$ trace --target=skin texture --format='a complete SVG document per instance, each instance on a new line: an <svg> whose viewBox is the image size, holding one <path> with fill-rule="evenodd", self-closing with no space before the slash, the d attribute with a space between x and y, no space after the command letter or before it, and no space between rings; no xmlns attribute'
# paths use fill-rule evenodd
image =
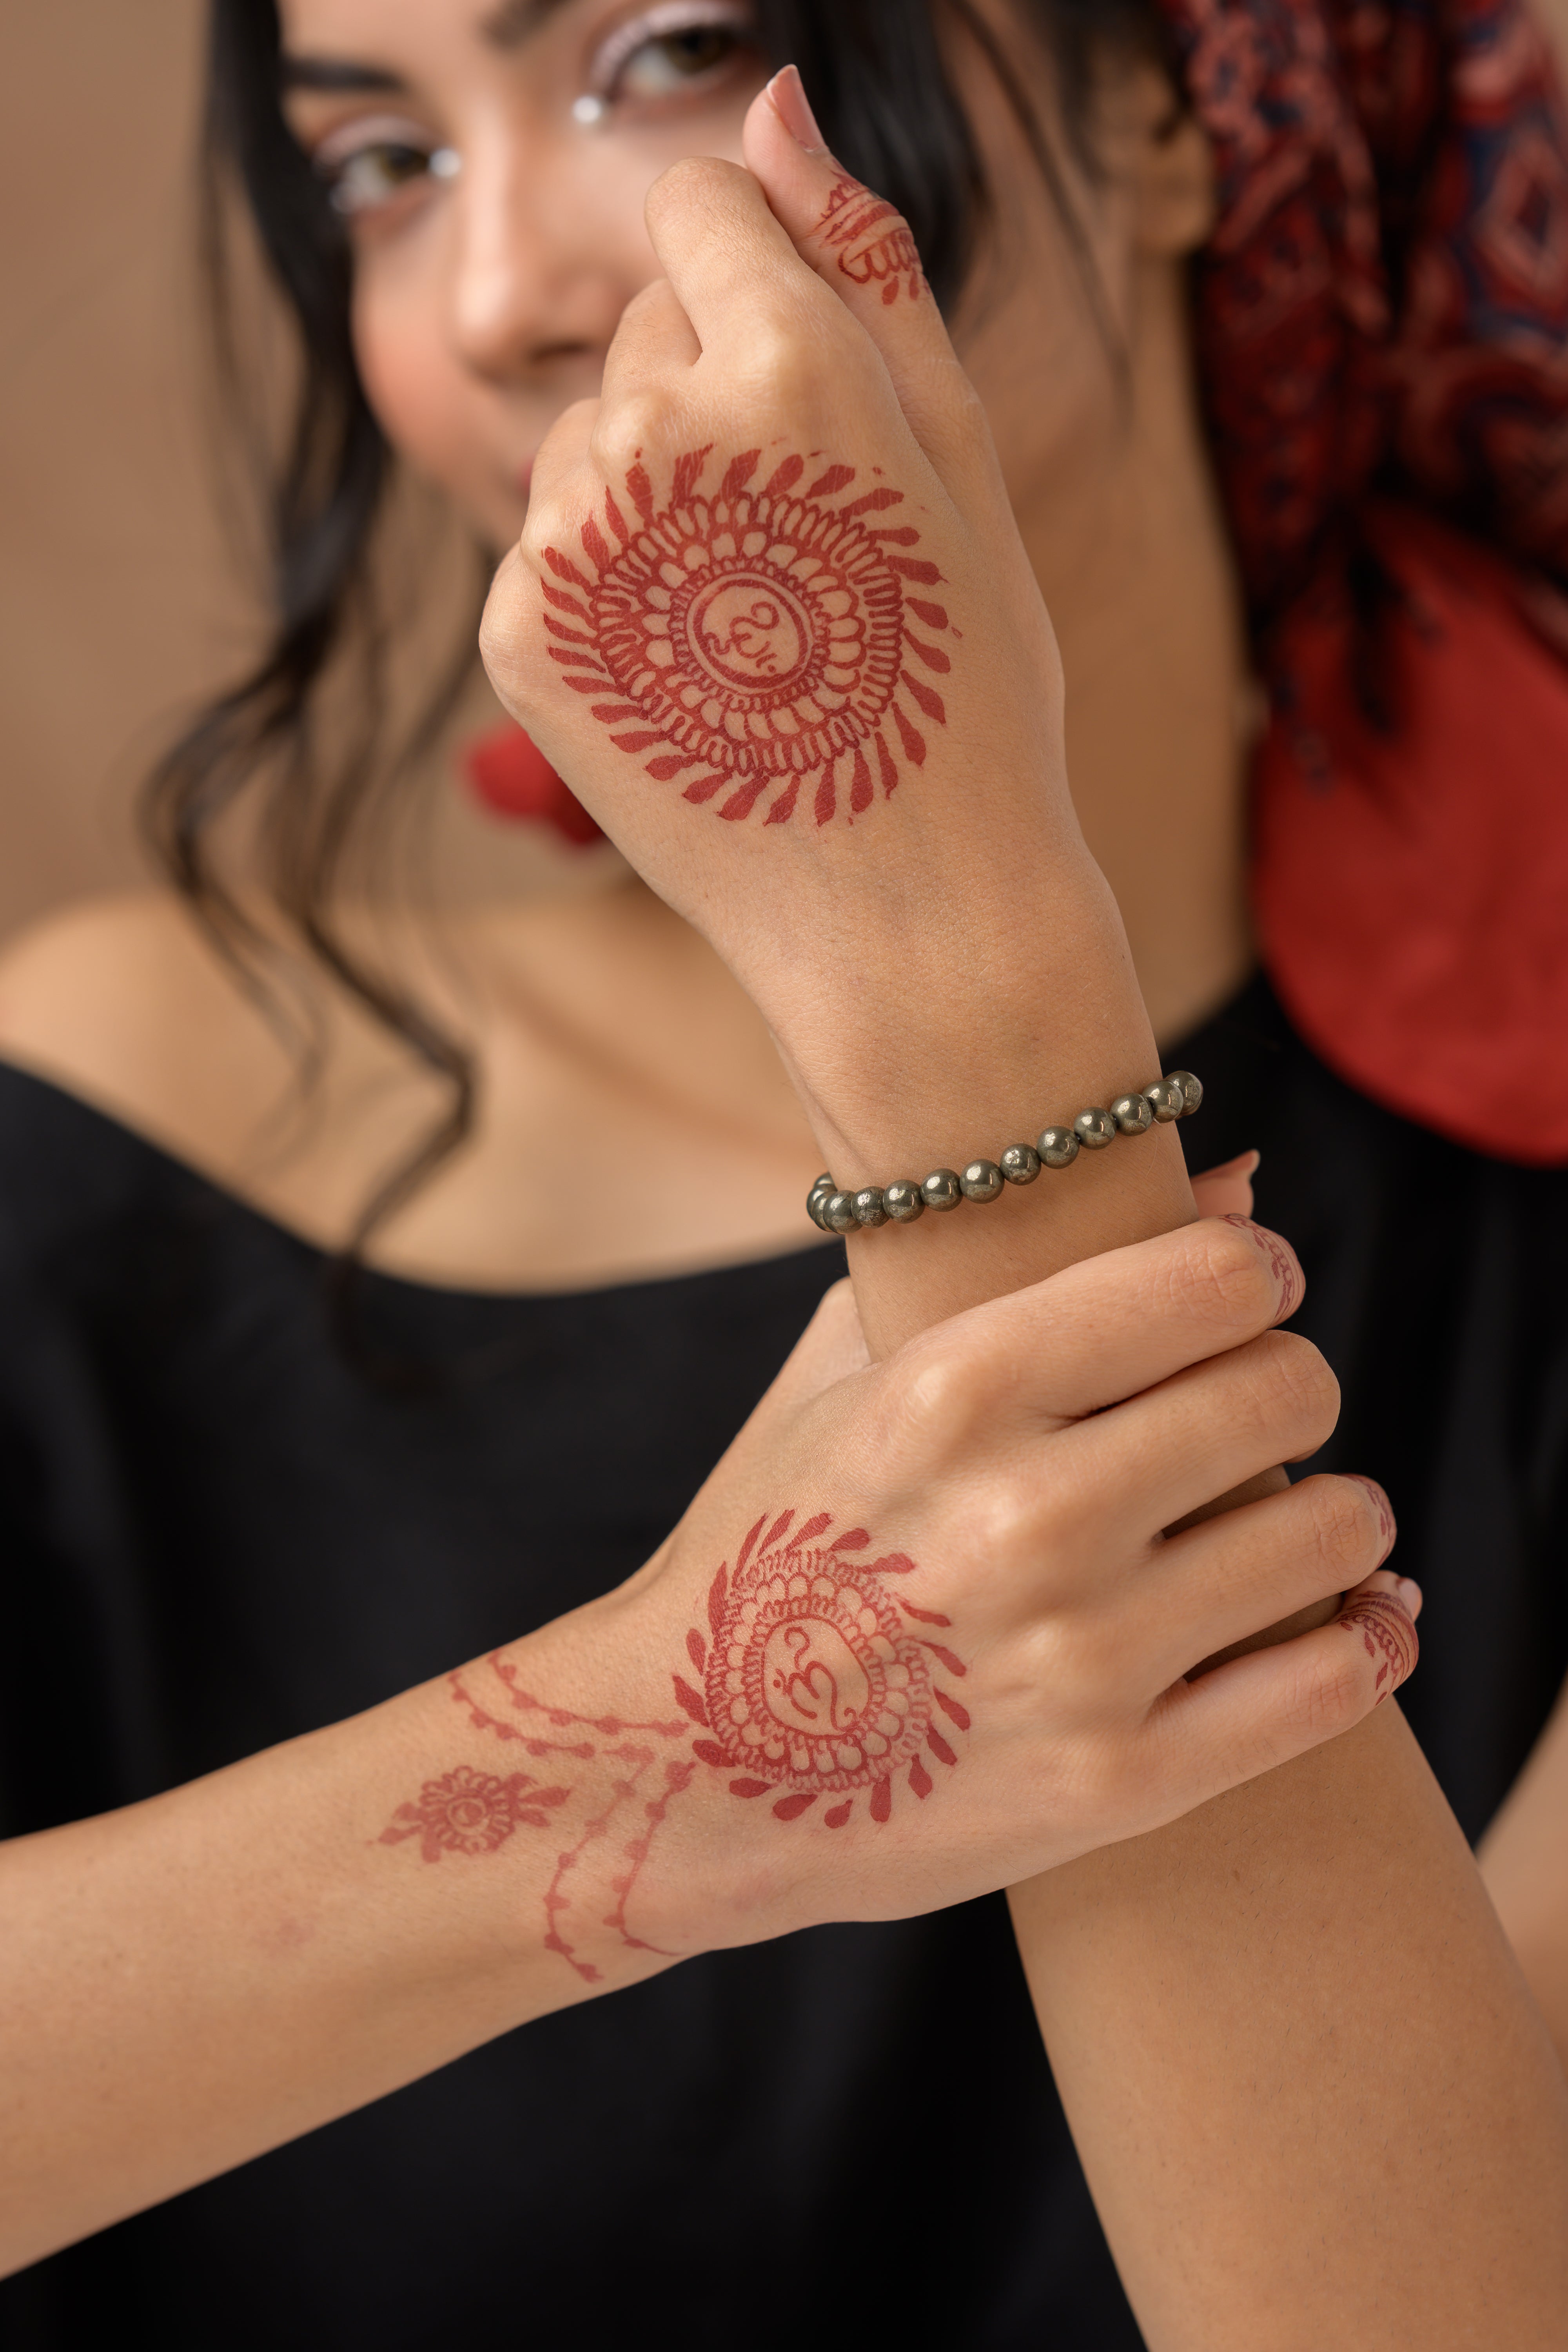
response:
<svg viewBox="0 0 1568 2352"><path fill-rule="evenodd" d="M1488 2249L1517 2302L1557 2226L1552 2162L1521 2183L1496 2152L1550 2134L1550 2089L1517 2078L1540 2058L1452 1845L1413 1827L1401 1804L1443 1821L1386 1706L1371 1759L1342 1740L1332 1774L1289 1767L1251 1796L1110 1859L1055 1871L1045 1913L1019 1897L1037 1997L1097 2189L1153 2343L1290 2342L1257 2259L1278 2279L1281 2214L1302 2227L1289 2318L1310 2340L1454 2342ZM1074 691L1066 735L1079 819L1121 905L1156 1028L1169 1030L1221 997L1244 966L1239 810L1246 692L1233 587L1187 389L1181 292L1184 247L1203 235L1207 179L1201 141L1151 135L1165 94L1131 76L1107 119L1118 168L1091 210L1097 250L1126 329L1135 401L1119 415L1060 241L985 75L959 58L983 139L1018 209L973 289L960 327L1032 572L1044 587ZM573 5L501 58L442 5L302 0L286 12L297 47L395 60L417 128L462 146L466 171L449 188L415 187L358 229L357 328L367 380L394 439L457 496L498 547L521 528L529 459L565 401L593 393L623 305L658 272L640 216L647 181L680 152L739 155L742 87L705 120L640 117L622 143L572 144L570 100L584 86L584 27L616 12ZM738 1255L800 1231L795 1203L824 1157L764 1083L766 1031L728 998L719 961L653 902L626 895L620 910L647 947L619 993L593 997L616 924L525 917L471 941L489 1108L479 1148L386 1238L385 1261L442 1279L553 1282L711 1257L713 1198L762 1206L724 1227L716 1246ZM335 1235L394 1143L386 1057L344 1017L318 1142L260 1150L252 1107L285 1089L287 1066L173 912L155 906L84 916L21 949L0 974L0 1032L9 1054L53 1072L312 1234ZM847 1055L818 1076L818 1094L870 1173L980 1141L973 1038L997 1039L996 1146L1020 1115L1060 1117L1079 1090L1039 1103L1040 1056L986 998L978 1014L951 1000L952 957L923 1001L895 961L891 988L905 1004L952 1003L952 1034L934 1037L902 1132ZM1190 1214L1176 1172L1149 1151L1163 1202L1147 1200L1142 1142L1097 1170L1094 1215L983 1226L977 1214L855 1244L906 1252L895 1276L869 1276L887 1339L953 1301L1028 1280L1041 1223L1067 1253L1115 1239L1119 1220ZM602 1133L605 1109L651 1111L654 1213L531 1182L530 1113L542 1106L562 1139ZM458 1857L430 1868L379 1833L460 1760L409 1739L365 1816L376 1863L448 1890ZM458 2031L451 2012L388 2065L381 2020L363 2017L378 2062L333 2074L331 2033L297 2037L342 2105L451 2054ZM718 1022L741 1083L693 1095L689 1062L640 1010L651 977L672 1007ZM1391 2261L1383 2171L1366 2194L1343 2153L1366 2145L1362 2086L1378 2082L1377 2148L1392 2116L1405 2127L1397 2261ZM371 99L300 100L306 138L371 113ZM1261 2161L1253 2083L1299 2101L1267 2108L1289 2145ZM1200 2112L1231 2161L1191 2177L1191 2125ZM714 1182L713 1139L753 1156L747 1187ZM274 2138L320 2117L296 2090L267 2112ZM250 2151L227 2117L205 2143L204 2169ZM136 2091L158 2082L174 2034L132 2055ZM1062 1034L1096 1021L1105 999L1089 989L1061 1013ZM1531 2343L1534 2315L1491 2303L1489 2325ZM1447 2193L1432 2212L1434 2169L1472 2219L1474 2240L1455 2237ZM259 1900L268 1935L295 1915L274 1878ZM1113 1082L1104 1050L1084 1054L1082 1099ZM1435 1988L1423 1938L1436 1929L1453 1970ZM1153 1074L1139 1027L1119 1083ZM1323 2213L1321 2147L1332 2147L1339 2202ZM257 2036L258 2074L294 2039ZM520 1853L526 1823L497 1851L496 1875ZM1382 2280L1373 2331L1363 2281ZM468 1769L506 1774L484 1748ZM1434 2074L1435 2045L1461 2071ZM422 1106L394 1100L406 1129ZM1379 1922L1363 1951L1353 1922Z"/></svg>
<svg viewBox="0 0 1568 2352"><path fill-rule="evenodd" d="M894 1917L973 1895L1111 1837L1134 1835L1376 1709L1381 1661L1336 1622L1188 1681L1196 1660L1351 1582L1407 1622L1415 1589L1378 1568L1391 1539L1372 1491L1323 1477L1167 1540L1164 1512L1320 1440L1335 1412L1334 1383L1314 1350L1276 1328L1282 1286L1252 1241L1217 1218L1088 1264L926 1334L889 1363L870 1364L846 1284L832 1292L775 1386L660 1552L617 1593L376 1709L127 1811L0 1849L1 2266L12 2268L408 2081L517 2023L645 1977L693 1952L758 1940L819 1919Z"/></svg>

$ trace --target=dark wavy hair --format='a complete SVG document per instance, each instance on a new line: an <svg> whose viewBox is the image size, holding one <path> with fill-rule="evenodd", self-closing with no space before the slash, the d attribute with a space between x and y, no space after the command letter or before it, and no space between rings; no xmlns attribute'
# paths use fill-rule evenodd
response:
<svg viewBox="0 0 1568 2352"><path fill-rule="evenodd" d="M372 809L384 804L437 739L472 671L480 588L478 580L446 664L412 716L388 716L396 635L378 577L376 541L395 469L359 377L350 330L351 255L342 222L287 127L280 102L279 28L275 0L211 0L203 206L212 309L237 398L226 215L240 196L297 335L299 374L291 423L268 481L272 627L257 665L195 717L148 780L142 808L144 833L167 875L243 981L278 1014L267 971L266 940L225 876L214 839L220 818L238 806L249 812L264 890L289 929L359 1004L447 1085L448 1108L365 1204L346 1256L353 1262L369 1235L468 1134L475 1088L469 1056L394 978L373 966L346 939L335 911L348 863ZM978 47L1012 109L1064 221L1097 313L1099 291L1053 142L1024 96L1015 63L973 0L754 0L755 37L768 61L798 63L835 153L905 213L939 300L948 305L962 287L978 231L994 202L968 123L944 69L939 33L959 26ZM1062 117L1084 160L1093 160L1083 131L1098 56L1110 44L1165 52L1155 0L1016 0L1020 24L1044 38L1058 75ZM325 724L328 688L343 698Z"/></svg>

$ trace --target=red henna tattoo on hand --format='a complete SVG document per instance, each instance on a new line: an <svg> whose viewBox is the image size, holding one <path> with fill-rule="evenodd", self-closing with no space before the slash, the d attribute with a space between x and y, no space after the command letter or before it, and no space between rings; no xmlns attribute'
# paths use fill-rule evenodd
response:
<svg viewBox="0 0 1568 2352"><path fill-rule="evenodd" d="M677 1674L676 1695L695 1720L716 1736L693 1742L702 1761L744 1776L729 1780L731 1793L743 1798L774 1795L773 1813L784 1822L797 1819L826 1794L839 1797L821 1816L835 1830L850 1822L857 1791L868 1790L868 1816L879 1824L889 1820L897 1774L923 1800L933 1787L926 1755L951 1768L959 1760L947 1734L933 1722L934 1706L958 1731L970 1728L969 1712L934 1679L938 1670L960 1679L967 1670L949 1647L905 1625L948 1627L947 1618L917 1608L888 1589L887 1579L913 1573L914 1563L900 1553L858 1564L849 1556L870 1544L862 1528L823 1542L832 1519L821 1513L791 1535L793 1509L767 1528L760 1518L741 1548L733 1575L721 1564L709 1594L710 1639L693 1628L688 1652L705 1678L700 1694Z"/></svg>
<svg viewBox="0 0 1568 2352"><path fill-rule="evenodd" d="M816 229L826 247L837 254L838 269L854 283L866 288L879 283L883 305L891 305L904 290L911 301L919 300L927 285L912 235L895 207L845 173L836 182Z"/></svg>
<svg viewBox="0 0 1568 2352"><path fill-rule="evenodd" d="M816 823L864 814L928 756L921 722L946 726L942 695L916 671L946 676L952 656L934 639L955 631L942 604L909 592L942 584L937 565L910 553L921 537L913 524L879 525L871 519L904 505L904 493L878 482L857 492L857 468L813 460L790 455L754 489L761 448L734 457L711 497L696 491L711 453L707 447L680 457L662 507L640 461L625 477L635 527L612 490L605 493L605 530L590 519L579 535L592 571L555 548L545 549L548 651L616 744L662 782L684 777L683 798L702 805L725 793L716 814L731 823L746 818L763 794L772 793L764 824L787 823L805 785Z"/></svg>
<svg viewBox="0 0 1568 2352"><path fill-rule="evenodd" d="M813 1812L831 1831L847 1827L864 1791L866 1819L879 1826L889 1821L898 1780L924 1801L936 1786L929 1762L954 1769L971 1714L948 1685L963 1680L967 1668L943 1639L950 1619L904 1597L916 1565L900 1552L864 1559L872 1538L859 1527L831 1537L832 1515L822 1511L797 1527L794 1509L758 1518L740 1547L733 1571L722 1562L709 1587L706 1631L692 1626L685 1640L685 1671L671 1675L679 1715L648 1721L583 1713L551 1702L524 1686L517 1665L501 1652L447 1676L452 1697L476 1731L551 1760L568 1784L545 1787L521 1771L504 1778L460 1766L424 1784L416 1800L401 1805L377 1842L390 1846L418 1838L424 1860L495 1853L522 1823L537 1829L574 1819L542 1891L542 1944L586 1982L603 1981L604 1969L587 1952L608 1934L621 1949L679 1958L635 1931L628 1915L669 1807L690 1790L702 1764L722 1775L729 1797L772 1799L771 1814L787 1824Z"/></svg>

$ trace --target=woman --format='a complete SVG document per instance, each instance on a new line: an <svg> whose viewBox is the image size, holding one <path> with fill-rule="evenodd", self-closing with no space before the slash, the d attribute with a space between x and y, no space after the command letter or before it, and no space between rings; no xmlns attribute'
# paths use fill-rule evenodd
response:
<svg viewBox="0 0 1568 2352"><path fill-rule="evenodd" d="M645 1381L605 1416L616 1444L657 1448L656 1462L606 1469L603 1452L562 1467L543 1447L520 1466L531 1487L557 1472L528 1608L541 1620L613 1582L657 1541L721 1441L738 1377L733 1347L707 1346L707 1318L740 1321L762 1349L771 1299L781 1326L808 1305L818 1267L787 1261L674 1285L592 1287L698 1260L756 1252L792 1231L786 1189L815 1166L760 1076L761 1040L701 952L642 900L512 926L468 943L485 990L478 1038L487 1118L475 1146L371 1243L379 1274L361 1278L352 1339L384 1384L378 1391L337 1370L316 1328L316 1266L293 1236L349 1239L363 1198L406 1142L388 1111L373 1036L331 1035L321 1123L280 1166L258 1171L253 1145L257 1101L277 1089L283 1064L263 1026L163 908L79 920L23 950L7 974L7 1051L58 1086L17 1077L26 1154L43 1174L33 1213L100 1189L85 1224L69 1215L52 1260L84 1271L85 1288L71 1292L68 1325L87 1336L95 1400L107 1378L115 1400L100 1454L105 1476L82 1493L82 1480L47 1482L37 1521L52 1558L102 1575L110 1669L100 1676L79 1788L43 1794L18 1775L26 1820L96 1809L341 1714L487 1642L507 1639L518 1518L486 1526L496 1492L494 1455L515 1443L515 1421L485 1418L506 1379L534 1408L576 1372L579 1397L605 1396L603 1367L647 1352L650 1304L662 1361L689 1334L687 1361L721 1388L696 1433L695 1381L680 1382L680 1411L661 1424L647 1415ZM674 2291L719 2316L743 2299L759 2182L809 2292L894 2321L943 2310L967 2341L1010 2341L1054 2321L1079 2341L1135 2340L1029 2047L1013 1979L976 1941L1003 1931L994 1907L858 1949L852 1969L833 1968L825 2002L814 2003L792 1953L776 1992L746 1986L741 1962L690 2020L644 2027L620 2059L603 2036L616 2003L575 2013L598 2037L513 2046L436 2080L402 2110L381 2110L226 2181L57 2265L32 2290L63 2303L63 2327L102 2289L123 2310L140 2264L158 2265L163 2300L153 2321L198 2338L213 2297L242 2273L247 2306L226 2310L226 2333L253 2324L259 2336L303 2297L314 2325L402 2326L406 2341L437 2340L453 2315L582 2319L581 2277L561 2258L520 2284L504 2258L520 2213L552 2239L585 2231L619 2255L588 2315L601 2332L646 2312L651 2273L662 2291L673 2245L692 2250ZM297 124L346 204L368 192L356 268L356 351L380 415L403 447L446 476L503 543L522 519L518 475L531 454L519 425L540 431L572 392L595 390L603 347L637 284L653 274L639 241L630 266L593 205L613 206L618 173L640 206L655 127L673 151L734 142L744 98L760 76L742 60L727 67L726 20L700 9L683 25L571 7L540 20L502 19L458 42L444 11L289 21ZM984 2092L956 2186L940 2192L957 2273L946 2284L906 2265L845 2284L842 2261L826 2261L828 2223L846 2211L889 2230L910 2210L903 2149L892 2166L847 2156L855 2140L847 2122L907 2101L893 2137L911 2147L940 2119L952 2133L956 2084ZM262 692L228 715L199 772L210 800L244 772L247 726L254 740L288 719L290 691L312 674L340 586L342 506L300 530L291 634ZM1006 1236L1017 1228L934 1224L853 1247L910 1245L906 1258L883 1255L861 1276L876 1338L892 1339L934 1312L952 1263L963 1297L1021 1278ZM81 1459L72 1350L28 1352L30 1387L17 1398L28 1463ZM1189 183L1194 148L1142 129L1136 102L1122 130L1133 146L1178 168L1147 190L1150 252L1170 256L1202 215ZM381 1561L401 1556L411 1615L398 1655L369 1656L349 1545L367 1540ZM1184 1214L1166 1160L1105 1169L1100 1203L1146 1231ZM731 110L730 138L660 118L671 68L695 57ZM668 1115L668 1074L675 1058L658 1031L680 1023L713 1040L700 1071L706 1097L678 1121ZM1040 2003L1058 1998L1053 2048L1070 2079L1084 2048L1105 2056L1091 2003L1037 1974ZM519 254L545 210L520 201L519 174L546 169L574 267ZM386 111L437 89L465 123L457 173L419 122ZM436 197L461 187L469 227L514 223L500 239L443 253ZM1112 1237L1065 1192L1051 1213L1052 1247L1069 1258ZM1076 411L1089 448L1104 427L1103 351L1083 354ZM364 415L352 402L341 415L344 484L363 484L375 468ZM935 1148L959 1150L955 1065L943 1045L948 1102L926 1098ZM141 1609L152 1690L128 1670L113 1612ZM289 158L262 108L246 150L259 180ZM710 2034L717 2078L706 2108L684 2105L694 2048ZM973 108L1006 163L1007 112L975 68ZM1413 1806L1411 1848L1426 1864L1418 1796L1397 1764L1383 1782L1384 1804ZM1394 2112L1418 2102L1406 2053L1389 2054L1383 2077ZM58 1631L58 1576L24 1589L46 1641ZM386 1378L436 1363L435 1401L387 1395ZM1083 458L1058 413L1047 455L1070 480ZM444 1604L468 1612L462 1632L432 1651L428 1620ZM370 2234L365 2191L384 2179L396 2227ZM395 1011L441 972L399 961ZM834 1072L821 1045L796 1049L820 1101ZM563 1189L536 1150L543 1132L573 1151ZM452 338L433 341L421 289L451 304ZM801 2003L804 2021L757 2048L757 2023ZM1066 294L1076 266L1052 216L1040 208ZM576 1283L566 1298L483 1299L483 1287L534 1290ZM551 2117L554 2144L522 2146L514 2117ZM1142 1053L1140 1015L1119 982L1126 1055ZM964 1023L968 1118L979 1116L971 1016ZM298 790L283 805L282 850L300 852ZM478 2230L489 2259L454 2263L446 2251ZM620 958L625 985L604 1017L606 956ZM1077 2105L1080 2137L1116 2132L1105 2115ZM1164 2325L1158 2282L1136 2279L1141 2308ZM1110 1083L1079 1033L1085 1090ZM1213 1858L1169 1845L1196 1887ZM310 887L293 903L319 933L324 907ZM455 1589L454 1551L478 1562L467 1593ZM1208 2290L1187 2299L1220 2341ZM1102 922L1081 867L1074 903ZM534 1141L531 1154L509 1150L509 1117ZM36 1370L54 1362L63 1382L41 1397ZM994 2048L943 2038L1001 2028ZM692 2198L707 2198L707 2239L692 2231ZM636 135L623 169L616 107ZM1354 2014L1337 2022L1341 2042L1359 2048ZM508 2098L507 2066L527 2071L529 2085ZM670 1479L668 1512L652 1501L661 1468ZM345 2238L364 2245L363 2266L343 2263ZM607 1128L617 1136L613 1165L595 1148ZM1258 1970L1226 1920L1230 1955ZM998 2084L1017 2090L1010 2119L998 2107ZM709 1454L674 1459L675 1435ZM1384 1910L1384 1951L1404 1944ZM1137 102L1151 85L1134 72L1124 85ZM211 1562L237 1562L214 1592ZM259 1203L273 1223L239 1207L235 1192ZM660 1987L693 1986L694 1971L658 1979ZM1184 612L1202 614L1204 597L1187 588ZM68 1526L68 1497L94 1525Z"/></svg>

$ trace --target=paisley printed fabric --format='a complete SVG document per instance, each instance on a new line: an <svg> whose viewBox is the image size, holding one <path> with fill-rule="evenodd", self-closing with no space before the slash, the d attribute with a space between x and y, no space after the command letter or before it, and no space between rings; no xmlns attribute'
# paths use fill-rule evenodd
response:
<svg viewBox="0 0 1568 2352"><path fill-rule="evenodd" d="M1293 1020L1321 1056L1378 1101L1494 1156L1542 1164L1568 1160L1568 143L1552 58L1523 0L1160 0L1217 160L1220 216L1195 273L1195 332L1211 436L1273 711L1256 775L1254 894L1265 961Z"/></svg>

